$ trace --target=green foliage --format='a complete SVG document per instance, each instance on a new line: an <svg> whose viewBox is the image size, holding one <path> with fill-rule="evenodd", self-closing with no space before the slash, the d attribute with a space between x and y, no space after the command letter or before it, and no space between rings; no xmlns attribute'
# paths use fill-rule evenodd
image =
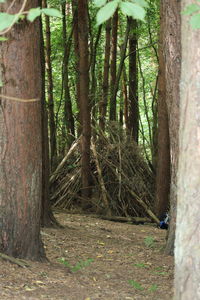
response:
<svg viewBox="0 0 200 300"><path fill-rule="evenodd" d="M134 0L130 1L114 0L107 3L106 2L105 0L94 0L94 3L96 7L100 8L97 14L97 25L99 25L103 23L112 17L118 7L119 7L124 15L140 20L144 21L145 16L147 11L144 9L148 7L148 3L144 0Z"/></svg>
<svg viewBox="0 0 200 300"><path fill-rule="evenodd" d="M151 236L146 237L144 238L144 242L146 246L146 247L151 248L153 248L155 245L155 241L153 237Z"/></svg>
<svg viewBox="0 0 200 300"><path fill-rule="evenodd" d="M149 291L152 292L156 291L158 288L159 287L155 284L154 284L150 286Z"/></svg>
<svg viewBox="0 0 200 300"><path fill-rule="evenodd" d="M200 13L199 13L196 12L199 12L200 10L200 5L196 4L191 4L187 6L186 7L182 12L183 16L184 15L192 16L190 18L190 23L193 29L200 29ZM194 13L198 13L195 14Z"/></svg>
<svg viewBox="0 0 200 300"><path fill-rule="evenodd" d="M17 15L13 15L6 13L1 12L0 15L0 31L2 31L11 26L12 26L13 22L17 22L18 18Z"/></svg>
<svg viewBox="0 0 200 300"><path fill-rule="evenodd" d="M112 16L116 10L118 6L118 0L114 0L114 1L109 2L99 10L96 17L97 21L97 25L99 25L103 23L112 17Z"/></svg>
<svg viewBox="0 0 200 300"><path fill-rule="evenodd" d="M42 9L39 7L30 9L27 15L27 20L31 22L32 22L43 13L49 16L55 17L62 18L62 15L59 10L52 8L46 8ZM11 27L20 19L22 19L25 13L23 12L20 14L9 14L5 12L1 12L0 15L0 31L4 31L6 29ZM0 0L1 1L3 0Z"/></svg>
<svg viewBox="0 0 200 300"><path fill-rule="evenodd" d="M200 9L199 5L195 4L190 4L192 5L188 5L182 13L184 15L189 15L193 13L198 11Z"/></svg>
<svg viewBox="0 0 200 300"><path fill-rule="evenodd" d="M147 266L143 263L136 263L138 264L134 264L134 266L141 268L147 268Z"/></svg>
<svg viewBox="0 0 200 300"><path fill-rule="evenodd" d="M0 37L0 41L7 41L9 39L5 37Z"/></svg>
<svg viewBox="0 0 200 300"><path fill-rule="evenodd" d="M144 289L141 285L141 284L136 281L132 280L129 280L128 283L133 287L138 290L144 290Z"/></svg>
<svg viewBox="0 0 200 300"><path fill-rule="evenodd" d="M41 15L41 11L40 7L36 7L38 8L33 8L29 10L29 12L27 16L27 20L31 22L32 22L38 17Z"/></svg>
<svg viewBox="0 0 200 300"><path fill-rule="evenodd" d="M67 261L63 258L59 259L59 261L69 268L71 272L76 272L90 265L94 260L90 258L84 261L82 260L76 263L75 266L73 266Z"/></svg>
<svg viewBox="0 0 200 300"><path fill-rule="evenodd" d="M146 12L144 8L137 4L136 4L129 2L121 2L120 5L120 7L123 13L128 16L133 17L135 19L144 20L144 19Z"/></svg>

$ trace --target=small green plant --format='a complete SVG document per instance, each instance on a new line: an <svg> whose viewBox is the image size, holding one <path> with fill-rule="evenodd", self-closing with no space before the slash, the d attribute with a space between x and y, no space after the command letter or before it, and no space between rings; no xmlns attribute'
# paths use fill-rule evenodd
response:
<svg viewBox="0 0 200 300"><path fill-rule="evenodd" d="M148 266L143 263L138 263L136 264L133 265L140 268L148 268L146 267Z"/></svg>
<svg viewBox="0 0 200 300"><path fill-rule="evenodd" d="M155 239L151 236L146 237L144 238L144 242L146 246L146 247L151 248L153 248L155 245Z"/></svg>
<svg viewBox="0 0 200 300"><path fill-rule="evenodd" d="M159 287L155 284L154 284L150 286L149 291L152 292L156 291L158 288Z"/></svg>
<svg viewBox="0 0 200 300"><path fill-rule="evenodd" d="M91 258L90 258L86 260L85 261L81 260L78 262L73 266L66 260L63 258L62 258L58 260L60 261L60 262L69 268L71 272L76 272L90 265L94 260Z"/></svg>
<svg viewBox="0 0 200 300"><path fill-rule="evenodd" d="M163 276L168 274L169 273L162 271L160 272L156 271L158 272L153 272L154 274Z"/></svg>
<svg viewBox="0 0 200 300"><path fill-rule="evenodd" d="M138 290L144 290L144 289L141 285L141 284L136 281L132 280L129 280L128 283L133 287Z"/></svg>

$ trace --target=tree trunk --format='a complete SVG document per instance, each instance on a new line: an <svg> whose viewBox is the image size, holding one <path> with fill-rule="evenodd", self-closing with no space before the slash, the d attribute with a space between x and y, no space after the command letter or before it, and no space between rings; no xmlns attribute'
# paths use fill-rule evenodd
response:
<svg viewBox="0 0 200 300"><path fill-rule="evenodd" d="M52 74L51 55L51 37L50 24L50 20L49 16L45 15L45 25L46 45L45 50L46 48L46 67L48 82L47 88L48 92L48 101L49 121L50 141L50 161L51 169L53 169L56 161L57 152L56 137L56 128L54 110L53 88L53 78ZM47 1L43 0L43 7L47 8Z"/></svg>
<svg viewBox="0 0 200 300"><path fill-rule="evenodd" d="M171 174L170 197L170 224L168 238L165 252L168 254L173 254L174 250L175 229L176 221L177 192L177 173L178 163L179 143L178 139L179 121L179 106L180 102L179 87L180 78L181 62L181 25L180 15L181 17L180 1L174 0L165 0L163 6L164 4L165 22L165 29L163 49L165 59L166 69L166 100L168 112L169 122L170 149L171 167Z"/></svg>
<svg viewBox="0 0 200 300"><path fill-rule="evenodd" d="M89 93L89 62L88 39L88 11L87 0L78 1L78 29L79 34L78 38L79 44L79 73L80 95L80 105L81 125L82 129L81 150L81 162L82 194L83 197L90 197L91 193L91 183L90 160L90 150L91 128L90 112Z"/></svg>
<svg viewBox="0 0 200 300"><path fill-rule="evenodd" d="M117 61L117 49L118 31L118 11L117 9L112 19L112 29L111 48L111 57L110 76L111 76L110 83L111 98L110 99L110 119L111 121L115 121L116 119L116 97L113 96L114 92L115 85L116 79Z"/></svg>
<svg viewBox="0 0 200 300"><path fill-rule="evenodd" d="M81 125L80 106L80 85L78 72L79 66L79 52L78 29L78 0L72 0L72 7L74 23L73 38L74 49L75 59L75 67L76 85L76 90L77 108L78 112L77 113L77 119L78 123L77 125L77 129L78 137L81 133Z"/></svg>
<svg viewBox="0 0 200 300"><path fill-rule="evenodd" d="M62 5L62 9L63 19L62 18L63 24L62 22L63 28L63 57L63 79L64 99L64 127L66 131L67 143L68 147L70 147L73 142L75 138L74 118L72 108L72 104L71 100L69 84L68 71L69 60L71 44L72 36L73 31L71 31L71 35L69 36L69 40L67 43L66 22L66 3L65 1ZM74 26L73 23L72 26Z"/></svg>
<svg viewBox="0 0 200 300"><path fill-rule="evenodd" d="M41 45L40 43L41 49L41 58L42 80L42 89L41 108L42 130L42 196L41 219L41 226L50 227L59 225L53 214L51 209L50 202L49 185L50 171L49 152L49 148L48 125L48 115L46 107L45 86L45 64L44 45L42 25L42 21L40 18L40 33Z"/></svg>
<svg viewBox="0 0 200 300"><path fill-rule="evenodd" d="M139 119L138 96L138 87L137 56L137 32L136 34L137 26L137 21L132 19L133 18L129 18L130 27L129 42L129 123L128 121L129 126L129 130L135 142L138 143Z"/></svg>
<svg viewBox="0 0 200 300"><path fill-rule="evenodd" d="M178 173L177 213L175 252L175 300L200 299L200 274L199 270L200 266L199 245L200 232L199 229L199 221L200 203L199 199L200 191L200 186L199 182L200 176L200 110L199 102L200 88L200 53L199 49L200 39L199 30L193 30L190 25L186 16L182 16L181 40L182 50L181 78L180 91L180 128L179 135L180 145L179 150ZM181 10L194 2L190 0L183 0Z"/></svg>
<svg viewBox="0 0 200 300"><path fill-rule="evenodd" d="M1 134L0 143L0 188L1 192L0 197L0 251L5 253L11 256L35 260L41 260L44 256L44 251L40 236L41 197L42 189L42 160L41 137L41 99L42 95L40 49L40 31L39 18L33 23L29 23L25 20L19 21L8 34L8 41L2 43L0 50L1 64L1 75L3 86L1 89L1 95L0 116L0 130ZM21 9L21 1L16 0L9 12L16 13ZM25 10L40 6L37 0L31 0ZM5 11L12 1L7 1L6 5L1 5L1 11Z"/></svg>
<svg viewBox="0 0 200 300"><path fill-rule="evenodd" d="M161 1L160 11L161 19L160 27L159 60L159 65L158 88L158 134L157 132L158 144L157 166L156 175L156 189L155 208L155 212L158 218L161 218L164 213L168 210L169 206L170 180L170 153L169 130L168 115L166 101L166 78L165 69L166 67L163 54L163 48L165 35L164 26L164 17L165 13L164 6L164 1Z"/></svg>
<svg viewBox="0 0 200 300"><path fill-rule="evenodd" d="M106 37L105 48L104 67L103 80L102 95L102 99L99 104L99 125L101 130L104 131L105 129L105 122L107 107L108 99L109 79L110 58L110 52L111 46L110 48L111 29L111 22L109 19L106 24Z"/></svg>

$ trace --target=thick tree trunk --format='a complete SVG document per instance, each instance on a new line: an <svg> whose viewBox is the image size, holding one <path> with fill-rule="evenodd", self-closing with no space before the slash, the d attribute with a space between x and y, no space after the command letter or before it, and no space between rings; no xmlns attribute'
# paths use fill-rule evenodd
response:
<svg viewBox="0 0 200 300"><path fill-rule="evenodd" d="M162 0L161 3L160 11L161 17L160 31L159 56L159 64L158 87L158 136L157 134L158 142L158 154L157 159L156 182L156 191L155 208L155 212L158 218L161 218L164 213L168 210L169 206L170 181L170 153L169 130L168 115L166 101L166 78L165 69L166 67L163 54L163 43L165 35L164 26L164 16L165 12L163 2Z"/></svg>
<svg viewBox="0 0 200 300"><path fill-rule="evenodd" d="M129 123L128 121L129 126L129 130L135 142L138 143L139 119L138 96L138 82L137 61L137 32L136 34L137 26L137 21L132 19L133 18L129 18L130 27L129 42Z"/></svg>
<svg viewBox="0 0 200 300"><path fill-rule="evenodd" d="M48 91L48 101L49 121L50 141L50 161L51 169L53 169L56 161L57 152L56 137L56 129L55 118L54 109L53 88L53 78L52 74L51 55L51 35L50 24L50 20L49 16L45 15L45 27L46 43L45 47L46 51L46 69L48 81L47 89ZM43 0L43 7L47 7L47 1Z"/></svg>
<svg viewBox="0 0 200 300"><path fill-rule="evenodd" d="M180 144L179 151L178 174L177 216L175 251L175 300L200 299L200 259L199 252L200 248L199 243L200 238L199 221L200 203L199 199L200 191L200 186L199 182L200 178L200 107L199 103L200 87L200 53L199 49L200 39L199 30L193 30L188 21L188 17L182 16L182 41L182 59L181 70L180 93L180 129L179 136ZM194 2L190 0L183 0L181 10Z"/></svg>
<svg viewBox="0 0 200 300"><path fill-rule="evenodd" d="M90 108L89 97L89 62L88 39L88 13L87 0L78 1L78 24L79 34L78 38L79 44L79 73L80 95L80 103L81 125L82 129L81 150L81 162L82 194L83 197L90 197L91 193L91 183L90 160L90 150L91 128Z"/></svg>
<svg viewBox="0 0 200 300"><path fill-rule="evenodd" d="M110 104L110 120L112 121L116 120L116 97L114 96L114 92L116 80L117 64L117 50L118 30L118 11L117 9L112 19L112 28L111 47L111 56L110 75L110 89L111 93Z"/></svg>
<svg viewBox="0 0 200 300"><path fill-rule="evenodd" d="M109 19L106 24L106 34L105 51L104 64L103 83L102 90L103 88L102 95L102 99L99 104L99 125L101 130L104 131L105 129L105 122L107 107L108 100L109 80L110 59L110 51L111 47L110 43L111 35L111 22Z"/></svg>
<svg viewBox="0 0 200 300"><path fill-rule="evenodd" d="M1 94L6 96L1 96L0 115L0 131L1 133L0 144L0 251L12 256L16 257L39 260L44 256L44 251L40 236L41 197L42 189L42 160L41 137L41 86L40 35L40 30L39 19L32 23L23 20L16 24L8 35L8 41L2 43L0 50L1 64L1 75L3 86L1 89ZM16 0L9 12L16 13L21 9L21 0ZM38 0L31 0L29 6L27 4L26 10L39 6ZM7 1L5 5L1 5L1 11L5 11L12 1ZM22 103L20 99L28 100ZM14 96L18 99L12 100Z"/></svg>
<svg viewBox="0 0 200 300"><path fill-rule="evenodd" d="M181 64L181 22L180 18L181 14L180 3L182 2L175 0L165 0L163 4L164 5L165 23L165 29L163 49L165 59L166 69L166 100L168 112L169 122L170 147L171 169L170 201L170 224L168 238L166 248L166 254L173 254L174 250L175 229L176 223L177 190L177 172L178 164L179 142L178 136L179 124L179 106L180 102L179 87Z"/></svg>

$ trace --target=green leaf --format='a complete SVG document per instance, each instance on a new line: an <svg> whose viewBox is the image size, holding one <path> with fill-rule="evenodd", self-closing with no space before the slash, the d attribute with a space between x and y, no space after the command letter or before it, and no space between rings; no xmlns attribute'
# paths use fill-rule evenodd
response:
<svg viewBox="0 0 200 300"><path fill-rule="evenodd" d="M27 16L27 20L31 22L32 22L38 17L41 15L41 11L40 7L36 7L38 8L33 8L29 10L29 12Z"/></svg>
<svg viewBox="0 0 200 300"><path fill-rule="evenodd" d="M141 284L133 280L130 280L128 281L130 285L134 287L135 289L140 290L144 290L144 288L140 285Z"/></svg>
<svg viewBox="0 0 200 300"><path fill-rule="evenodd" d="M198 14L197 14L191 17L190 19L190 23L193 29L200 29L200 13Z"/></svg>
<svg viewBox="0 0 200 300"><path fill-rule="evenodd" d="M188 5L185 9L185 10L182 11L182 14L185 15L189 15L199 10L200 10L200 6L196 4L190 4L192 5Z"/></svg>
<svg viewBox="0 0 200 300"><path fill-rule="evenodd" d="M149 4L144 0L132 0L133 2L141 6L142 7L148 8L149 6Z"/></svg>
<svg viewBox="0 0 200 300"><path fill-rule="evenodd" d="M0 35L0 41L2 42L3 41L7 41L9 39L5 37L1 37Z"/></svg>
<svg viewBox="0 0 200 300"><path fill-rule="evenodd" d="M2 31L9 27L13 24L13 22L16 17L16 15L13 15L5 13L0 13L0 31ZM17 19L16 20L17 22Z"/></svg>
<svg viewBox="0 0 200 300"><path fill-rule="evenodd" d="M118 4L118 1L116 0L114 1L112 1L108 3L98 11L96 18L97 20L97 25L99 25L103 23L112 17L112 16L117 8Z"/></svg>
<svg viewBox="0 0 200 300"><path fill-rule="evenodd" d="M150 286L149 291L152 292L156 291L158 288L159 287L155 284L154 284Z"/></svg>
<svg viewBox="0 0 200 300"><path fill-rule="evenodd" d="M121 2L120 5L120 7L122 11L125 15L133 17L135 19L144 20L145 15L146 13L145 9L137 4L136 4L129 2Z"/></svg>
<svg viewBox="0 0 200 300"><path fill-rule="evenodd" d="M4 0L0 0L0 3L4 3L6 1Z"/></svg>
<svg viewBox="0 0 200 300"><path fill-rule="evenodd" d="M56 17L61 18L63 17L60 11L56 9L52 8L45 8L41 10L43 11L42 12L47 15L52 17Z"/></svg>
<svg viewBox="0 0 200 300"><path fill-rule="evenodd" d="M94 5L97 7L101 7L105 5L107 0L94 0Z"/></svg>

